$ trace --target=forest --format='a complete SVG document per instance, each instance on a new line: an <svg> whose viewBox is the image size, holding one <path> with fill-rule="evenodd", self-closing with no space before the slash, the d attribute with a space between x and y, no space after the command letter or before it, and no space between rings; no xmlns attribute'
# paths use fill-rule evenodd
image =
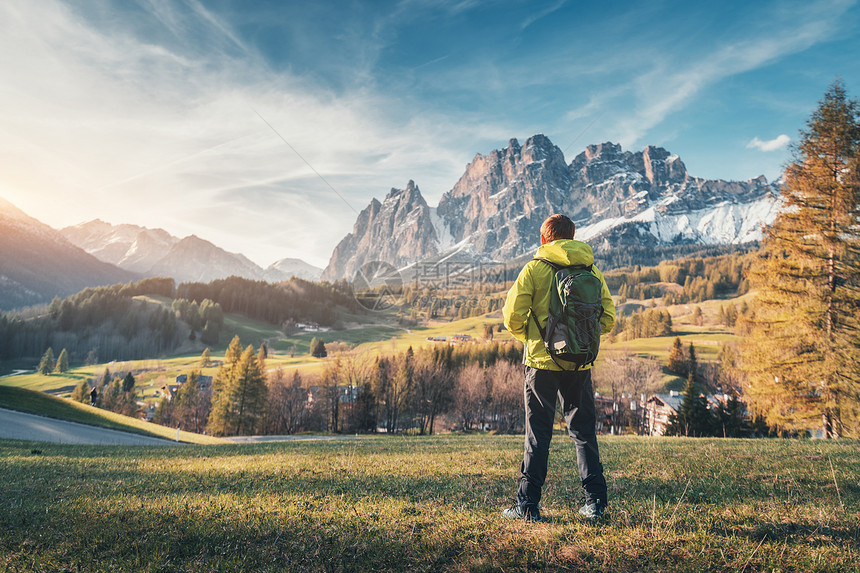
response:
<svg viewBox="0 0 860 573"><path fill-rule="evenodd" d="M0 313L0 360L38 358L49 348L66 348L73 362L104 362L147 358L173 353L188 340L200 338L203 343L214 346L220 342L224 313L235 312L279 326L285 321L305 320L327 325L334 323L347 311L360 312L345 283L314 283L295 278L277 285L235 277L206 284L184 283L177 285L171 278L148 278L137 282L85 289L64 299L55 298L47 307L39 307L16 313Z"/></svg>

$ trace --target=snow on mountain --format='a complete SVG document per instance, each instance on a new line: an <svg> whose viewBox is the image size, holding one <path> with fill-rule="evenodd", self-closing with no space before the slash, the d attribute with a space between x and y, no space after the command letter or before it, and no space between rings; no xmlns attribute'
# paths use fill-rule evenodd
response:
<svg viewBox="0 0 860 573"><path fill-rule="evenodd" d="M438 215L437 208L431 207L429 211L431 223L432 223L438 242L438 250L441 252L446 251L454 247L456 242L446 222Z"/></svg>
<svg viewBox="0 0 860 573"><path fill-rule="evenodd" d="M671 212L660 208L675 202L678 198L671 197L654 205L631 217L606 218L596 223L577 229L577 239L587 242L599 238L617 227L627 224L638 223L662 244L696 243L701 244L742 244L754 241L760 241L763 237L762 228L773 223L782 203L776 194L768 194L750 202L734 203L726 201L716 205L696 210L681 212Z"/></svg>
<svg viewBox="0 0 860 573"><path fill-rule="evenodd" d="M161 229L154 229L128 224L113 225L97 219L89 222L64 228L60 232L70 241L99 259L130 271L146 276L169 276L180 282L186 281L203 282L235 276L256 280L265 280L277 282L296 276L310 280L318 280L321 270L298 259L282 259L265 270L239 253L231 253L205 240L193 235L180 239Z"/></svg>
<svg viewBox="0 0 860 573"><path fill-rule="evenodd" d="M769 184L763 176L746 181L707 180L690 175L680 157L660 147L648 146L638 152L624 151L620 145L609 142L588 146L568 164L561 150L542 134L529 137L522 146L513 138L505 148L476 155L452 189L443 195L437 208L428 207L411 181L407 193L393 189L381 204L376 198L359 216L353 231L337 246L323 275L326 279L347 278L367 260L383 261L402 269L414 269L417 262L435 263L509 261L534 250L541 223L552 213L565 213L577 223L577 237L603 250L637 246L713 245L746 243L762 239L762 226L772 224L780 207L779 181ZM404 209L401 196L408 196L410 208Z"/></svg>
<svg viewBox="0 0 860 573"><path fill-rule="evenodd" d="M323 270L300 259L292 258L284 258L267 267L265 271L267 279L272 282L278 282L288 280L293 277L311 281L318 281Z"/></svg>

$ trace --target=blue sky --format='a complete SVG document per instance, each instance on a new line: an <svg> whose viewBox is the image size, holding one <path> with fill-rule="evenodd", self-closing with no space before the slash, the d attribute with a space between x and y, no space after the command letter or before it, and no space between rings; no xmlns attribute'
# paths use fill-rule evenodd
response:
<svg viewBox="0 0 860 573"><path fill-rule="evenodd" d="M508 140L545 132L570 160L588 144L613 140L631 151L658 144L681 156L693 176L724 179L777 178L790 155L789 146L830 83L841 76L851 96L860 98L860 6L849 0L759 2L522 2L405 0L384 2L241 2L234 0L169 0L62 2L47 0L6 0L0 6L0 157L0 195L55 228L94 219L164 228L178 237L193 233L265 265L289 255L322 266L370 199L415 179L431 206L454 185L473 155L505 146Z"/></svg>

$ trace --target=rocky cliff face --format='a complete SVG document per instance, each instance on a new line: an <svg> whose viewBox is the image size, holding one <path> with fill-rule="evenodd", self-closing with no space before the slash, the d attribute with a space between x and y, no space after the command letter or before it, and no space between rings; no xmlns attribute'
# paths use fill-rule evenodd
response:
<svg viewBox="0 0 860 573"><path fill-rule="evenodd" d="M539 226L550 213L567 213L577 224L577 237L603 248L622 247L626 244L653 245L741 243L761 239L760 226L772 223L779 206L778 189L761 177L743 182L701 179L690 175L681 159L660 147L648 146L637 152L623 151L620 145L609 142L587 147L567 165L561 150L541 134L528 138L522 146L513 138L506 148L475 156L458 182L442 197L436 210L429 208L411 181L406 190L392 190L381 204L375 199L359 216L352 233L337 246L323 275L324 279L349 278L365 261L380 260L400 267L426 259L439 260L455 253L467 253L475 260L505 261L533 250L539 242ZM409 201L397 197L405 192Z"/></svg>
<svg viewBox="0 0 860 573"><path fill-rule="evenodd" d="M414 182L410 180L404 189L392 188L381 203L376 198L359 214L352 233L348 234L336 247L327 267L321 276L322 280L334 280L340 278L352 278L363 264L373 261L384 261L399 267L439 252L440 241L435 228L433 214Z"/></svg>
<svg viewBox="0 0 860 573"><path fill-rule="evenodd" d="M492 151L489 155L476 155L454 187L441 198L437 211L442 221L449 229L454 241L458 243L467 239L476 252L500 259L518 254L524 245L534 243L537 229L546 217L554 212L554 207L563 204L569 191L571 180L562 152L543 135L536 135L526 140L523 147L513 138L505 149Z"/></svg>

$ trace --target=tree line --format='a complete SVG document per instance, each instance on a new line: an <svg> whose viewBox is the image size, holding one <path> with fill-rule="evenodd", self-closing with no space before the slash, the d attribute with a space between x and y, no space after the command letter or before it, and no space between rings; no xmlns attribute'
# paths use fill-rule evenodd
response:
<svg viewBox="0 0 860 573"><path fill-rule="evenodd" d="M436 345L379 357L339 354L318 374L302 374L281 369L267 371L265 348L242 347L239 337L234 337L209 391L199 385L199 371L193 371L174 397L162 397L157 407L154 421L218 435L289 434L300 432L369 433L375 432L432 434L441 429L514 432L522 429L522 372L519 363L523 346L513 342L463 345Z"/></svg>
<svg viewBox="0 0 860 573"><path fill-rule="evenodd" d="M224 312L240 314L276 325L280 325L288 321L312 321L322 325L332 325L342 316L339 308L355 312L361 310L354 298L351 286L343 280L332 283L307 281L296 277L276 284L233 276L208 283L183 283L178 286L176 296L200 304L207 299L220 304Z"/></svg>
<svg viewBox="0 0 860 573"><path fill-rule="evenodd" d="M83 362L85 358L94 356L103 361L139 359L173 352L188 340L199 340L212 347L221 339L225 312L236 312L277 325L286 320L311 320L324 324L335 322L344 308L355 311L355 302L346 283L314 283L295 278L280 284L272 284L235 277L205 284L183 283L176 287L172 278L148 278L141 281L86 289L63 299L55 298L48 306L22 313L0 313L0 360L40 357L49 348L67 348L69 361ZM143 295L172 298L169 308L160 302L137 298Z"/></svg>

